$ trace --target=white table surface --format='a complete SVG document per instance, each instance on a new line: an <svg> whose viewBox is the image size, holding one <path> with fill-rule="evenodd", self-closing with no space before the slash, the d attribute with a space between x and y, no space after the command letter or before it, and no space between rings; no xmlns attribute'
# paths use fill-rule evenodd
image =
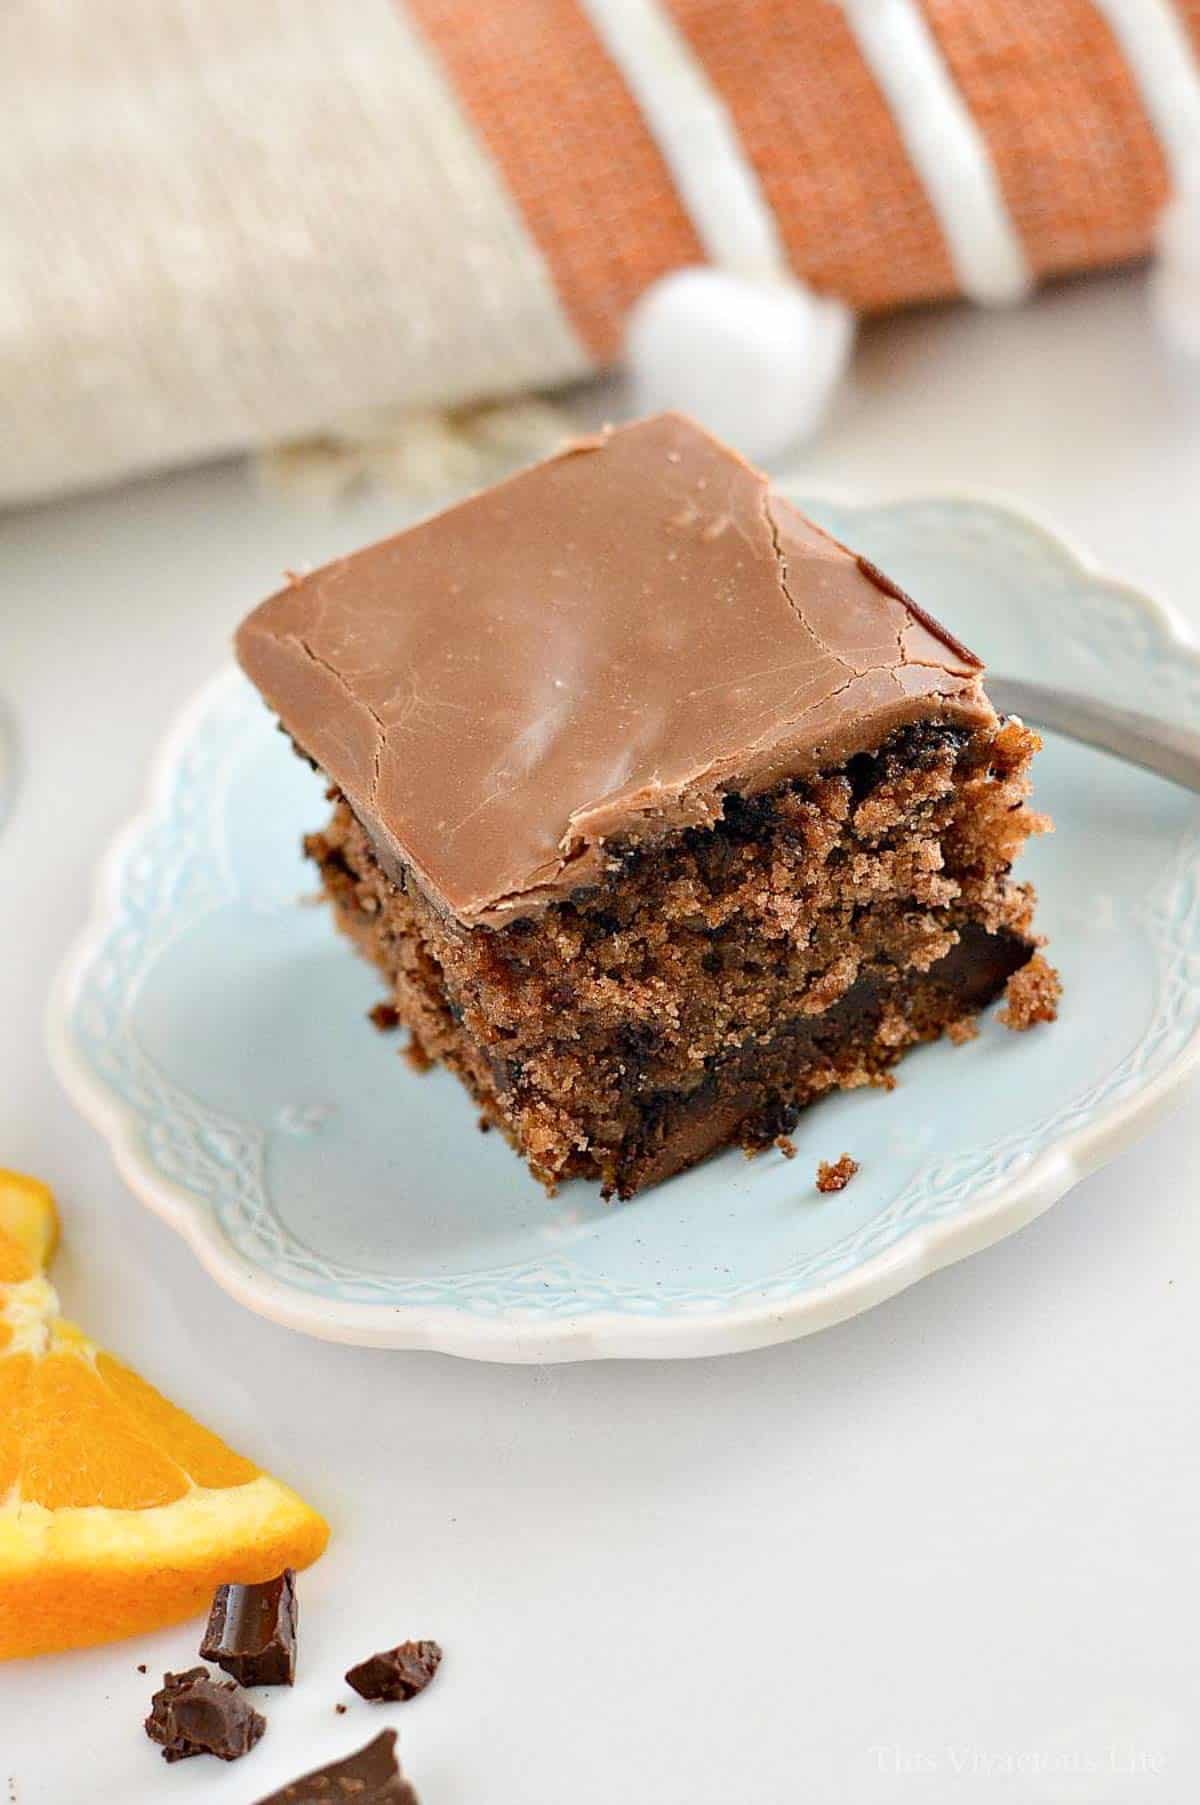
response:
<svg viewBox="0 0 1200 1805"><path fill-rule="evenodd" d="M168 1770L139 1730L153 1679L194 1659L195 1626L99 1651L10 1666L0 1676L0 1796L27 1805L251 1800L393 1721L425 1805L929 1805L981 1801L1193 1802L1200 1790L1200 1481L1196 1376L1200 1363L1200 1090L1167 1123L1014 1239L932 1278L866 1316L802 1343L725 1360L522 1369L319 1345L257 1320L220 1293L180 1242L123 1189L104 1145L66 1103L48 1069L41 1024L50 976L85 914L96 857L140 800L149 755L177 708L224 657L230 628L287 566L320 560L390 528L404 509L380 493L330 512L264 498L230 465L0 519L0 689L18 720L25 771L16 811L0 840L0 1162L42 1174L59 1192L66 1236L55 1272L67 1309L168 1391L320 1503L335 1526L330 1553L303 1581L302 1679L292 1695L272 1695L267 1740L237 1767L196 1760ZM1172 600L1200 631L1200 372L1172 362L1154 334L1139 277L1072 286L1009 316L958 310L874 329L831 425L798 463L804 481L883 495L949 485L996 488L1050 516L1114 571ZM448 1651L437 1685L408 1708L334 1713L343 1667L381 1644L432 1634Z"/></svg>

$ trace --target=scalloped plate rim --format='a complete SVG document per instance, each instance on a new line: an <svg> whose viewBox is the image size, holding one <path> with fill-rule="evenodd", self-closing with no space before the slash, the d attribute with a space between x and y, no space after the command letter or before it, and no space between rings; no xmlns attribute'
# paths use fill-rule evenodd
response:
<svg viewBox="0 0 1200 1805"><path fill-rule="evenodd" d="M1024 1170L952 1217L908 1232L893 1247L783 1303L750 1300L703 1318L684 1315L655 1318L603 1311L546 1320L540 1313L509 1308L489 1319L448 1307L364 1304L312 1296L271 1277L239 1256L214 1218L189 1192L152 1168L142 1154L140 1118L90 1068L76 1046L69 1026L73 999L114 921L121 875L129 853L161 810L180 754L215 694L230 682L234 667L228 665L208 679L177 716L154 754L145 804L114 838L99 864L88 920L60 967L48 999L46 1026L50 1062L69 1097L111 1148L118 1171L134 1195L184 1238L206 1272L234 1299L270 1321L317 1339L359 1346L424 1351L511 1364L614 1358L691 1358L746 1351L804 1337L865 1311L952 1263L988 1248L1042 1214L1085 1177L1125 1149L1161 1117L1200 1064L1200 1024L1165 1071L1096 1119L1041 1150ZM937 505L987 508L1036 533L1084 574L1125 597L1152 620L1171 647L1200 670L1200 643L1176 608L1128 581L1112 577L1091 554L1028 506L995 489L946 486L871 496L838 487L812 488L785 477L778 486L802 489L808 501L861 510Z"/></svg>

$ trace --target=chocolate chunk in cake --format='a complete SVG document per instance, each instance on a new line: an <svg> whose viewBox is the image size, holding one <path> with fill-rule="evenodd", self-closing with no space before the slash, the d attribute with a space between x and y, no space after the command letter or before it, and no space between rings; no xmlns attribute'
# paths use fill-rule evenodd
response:
<svg viewBox="0 0 1200 1805"><path fill-rule="evenodd" d="M821 1161L818 1167L815 1182L817 1190L824 1194L836 1193L844 1190L860 1168L858 1163L847 1153L843 1153L835 1162Z"/></svg>
<svg viewBox="0 0 1200 1805"><path fill-rule="evenodd" d="M794 1127L801 1108L834 1088L882 1081L907 1047L935 1038L992 1000L1033 951L1032 893L1009 875L1026 836L1044 824L1025 806L1036 736L991 709L978 660L870 562L856 557L769 488L765 478L683 418L663 416L595 438L408 531L296 581L253 613L238 632L238 656L302 752L324 771L337 795L331 822L307 841L341 928L382 973L418 1058L447 1063L546 1184L583 1175L626 1197L730 1143L764 1147Z"/></svg>
<svg viewBox="0 0 1200 1805"><path fill-rule="evenodd" d="M334 1805L335 1801L354 1801L354 1805L419 1805L417 1794L400 1770L395 1754L396 1732L387 1729L353 1756L309 1773L260 1801L258 1805Z"/></svg>
<svg viewBox="0 0 1200 1805"><path fill-rule="evenodd" d="M437 1641L423 1640L406 1642L391 1650L375 1654L349 1670L345 1676L347 1684L363 1698L373 1702L397 1702L409 1700L425 1689L435 1676L442 1659L442 1651Z"/></svg>
<svg viewBox="0 0 1200 1805"><path fill-rule="evenodd" d="M162 1747L163 1758L170 1763L207 1753L227 1762L239 1759L257 1744L266 1730L266 1722L239 1686L231 1680L215 1681L204 1666L179 1674L166 1673L162 1689L153 1695L151 1713L144 1723L148 1737Z"/></svg>
<svg viewBox="0 0 1200 1805"><path fill-rule="evenodd" d="M204 1639L199 1650L202 1659L213 1662L243 1686L292 1686L295 1676L298 1615L294 1571L287 1569L277 1578L261 1584L220 1586L215 1595Z"/></svg>

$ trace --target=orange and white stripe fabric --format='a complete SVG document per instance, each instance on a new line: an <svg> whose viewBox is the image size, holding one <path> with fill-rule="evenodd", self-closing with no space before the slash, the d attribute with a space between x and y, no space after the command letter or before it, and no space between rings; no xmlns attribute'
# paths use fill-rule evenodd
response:
<svg viewBox="0 0 1200 1805"><path fill-rule="evenodd" d="M1148 255L1167 196L1200 173L1200 0L354 0L13 0L0 11L0 100L7 136L0 176L0 381L9 429L0 439L0 497L13 499L318 430L326 423L377 405L440 406L562 383L616 359L635 307L673 272L712 262L753 280L789 282L865 313L962 294L987 302L1015 301L1040 279Z"/></svg>
<svg viewBox="0 0 1200 1805"><path fill-rule="evenodd" d="M653 0L675 23L723 104L778 223L793 273L869 312L963 292L1022 293L1029 279L1145 255L1169 187L1163 144L1108 5L1067 0ZM492 9L488 27L463 0L406 0L545 255L572 320L598 358L615 354L629 308L656 275L702 258L669 168L589 14L624 11L624 0L536 0ZM1200 0L1183 0L1181 39L1189 23L1200 47ZM976 253L972 238L986 209L993 245ZM1167 0L1130 0L1126 20L1162 4Z"/></svg>

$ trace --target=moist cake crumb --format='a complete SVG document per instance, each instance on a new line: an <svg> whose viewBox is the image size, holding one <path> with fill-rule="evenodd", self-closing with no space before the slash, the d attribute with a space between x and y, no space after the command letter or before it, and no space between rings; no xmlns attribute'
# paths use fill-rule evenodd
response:
<svg viewBox="0 0 1200 1805"><path fill-rule="evenodd" d="M1005 994L1005 1006L999 1013L998 1019L1011 1030L1023 1033L1038 1024L1054 1022L1057 1018L1057 1005L1063 992L1059 972L1038 952L1009 978Z"/></svg>
<svg viewBox="0 0 1200 1805"><path fill-rule="evenodd" d="M390 1033L399 1027L401 1018L393 1002L381 1001L373 1006L368 1013L368 1017L377 1030L383 1033Z"/></svg>
<svg viewBox="0 0 1200 1805"><path fill-rule="evenodd" d="M948 1023L946 1029L947 1038L956 1046L964 1045L978 1038L979 1029L976 1017L968 1014Z"/></svg>
<svg viewBox="0 0 1200 1805"><path fill-rule="evenodd" d="M413 1071L422 1074L430 1070L436 1062L436 1057L431 1054L413 1029L409 1041L403 1050L402 1056ZM309 850L310 842L317 838L309 835L305 842L306 850ZM309 856L315 856L311 851Z"/></svg>
<svg viewBox="0 0 1200 1805"><path fill-rule="evenodd" d="M615 849L607 880L504 927L466 928L384 870L366 830L343 798L325 830L306 839L341 929L384 974L413 1036L416 1064L447 1063L547 1187L577 1176L598 1178L606 1194L628 1197L728 1144L761 1149L794 1130L804 1106L833 1089L892 1084L891 1068L905 1052L990 1002L1032 953L1032 892L1009 877L1009 864L1039 820L1025 805L1036 736L1013 722L971 735L930 722L902 729L868 757L755 797L727 796L721 821L654 846Z"/></svg>
<svg viewBox="0 0 1200 1805"><path fill-rule="evenodd" d="M848 1153L843 1153L836 1162L823 1161L819 1164L815 1180L817 1191L826 1194L843 1191L860 1168L859 1164Z"/></svg>
<svg viewBox="0 0 1200 1805"><path fill-rule="evenodd" d="M774 1147L789 1161L796 1157L797 1151L794 1142L789 1135L782 1134L775 1136Z"/></svg>

